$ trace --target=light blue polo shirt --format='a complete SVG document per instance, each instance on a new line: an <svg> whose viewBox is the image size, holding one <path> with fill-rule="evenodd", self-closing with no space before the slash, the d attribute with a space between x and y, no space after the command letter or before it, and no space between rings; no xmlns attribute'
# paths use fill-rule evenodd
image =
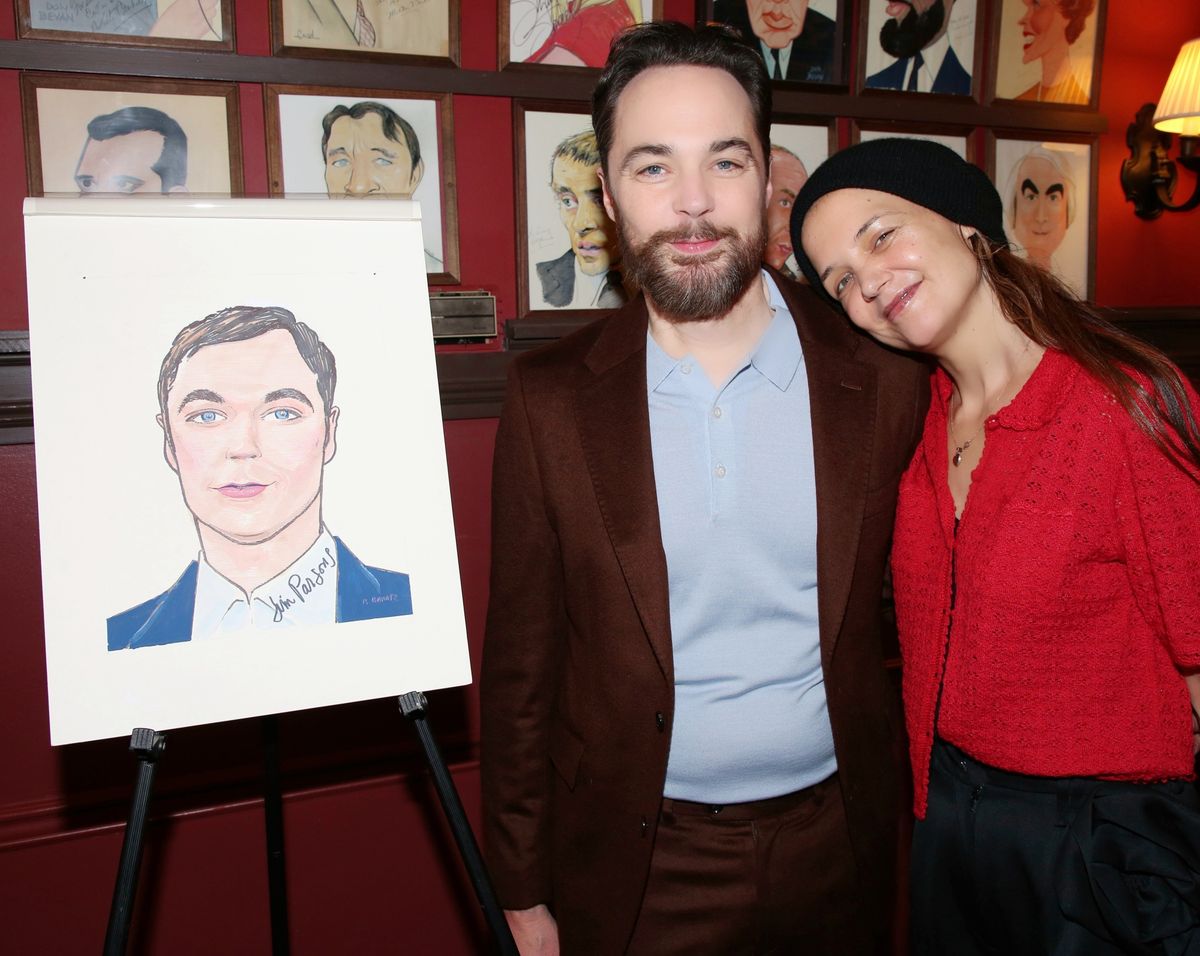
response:
<svg viewBox="0 0 1200 956"><path fill-rule="evenodd" d="M663 544L667 561L675 680L675 711L665 789L667 797L716 804L760 800L795 791L824 780L837 769L820 660L816 554L817 520L808 383L799 338L789 310L772 279L766 275L773 318L755 349L725 383L715 388L691 355L674 361L647 335L647 380L653 459Z"/></svg>

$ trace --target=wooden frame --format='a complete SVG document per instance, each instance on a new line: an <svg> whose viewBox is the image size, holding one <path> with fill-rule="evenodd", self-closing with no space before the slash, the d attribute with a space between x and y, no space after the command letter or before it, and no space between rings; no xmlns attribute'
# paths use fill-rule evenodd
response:
<svg viewBox="0 0 1200 956"><path fill-rule="evenodd" d="M696 23L715 22L730 26L755 44L763 55L769 73L774 81L791 87L800 84L822 87L847 85L849 23L852 5L848 0L800 0L792 6L805 6L799 31L794 19L784 24L781 29L773 29L760 16L763 0L696 0ZM774 76L774 57L769 58L766 50L772 43L779 44L780 56L788 56L787 63L779 62L785 77ZM796 12L784 6L774 8L777 16ZM802 41L807 48L802 51L793 45Z"/></svg>
<svg viewBox="0 0 1200 956"><path fill-rule="evenodd" d="M918 138L939 142L953 149L968 162L979 163L976 139L973 129L944 124L930 123L896 123L880 121L852 121L850 123L850 145L867 140L889 136ZM960 151L958 140L962 140Z"/></svg>
<svg viewBox="0 0 1200 956"><path fill-rule="evenodd" d="M156 15L158 4L155 0L145 0L141 11L131 11L127 7L117 10L114 0L109 1L107 10L96 11L103 3L89 4L86 9L63 0L16 0L18 38L67 40L79 42L232 52L234 48L234 23L231 0L173 0L160 15ZM161 31L166 35L150 35L153 30Z"/></svg>
<svg viewBox="0 0 1200 956"><path fill-rule="evenodd" d="M1023 131L987 130L987 171L1002 198L1006 232L1016 251L1049 267L1082 297L1091 300L1094 295L1099 153L1097 138L1056 133L1053 139ZM1031 169L1021 165L1031 152L1040 161ZM1018 206L1018 197L1025 196L1028 212L1022 214ZM1029 181L1029 189L1022 191L1024 179Z"/></svg>
<svg viewBox="0 0 1200 956"><path fill-rule="evenodd" d="M349 196L373 195L415 199L423 203L427 277L431 284L457 284L459 280L459 238L452 101L450 93L391 91L267 84L264 90L270 194ZM325 165L318 157L322 141L322 119L335 106L350 107L363 101L381 105L410 123L419 144L423 171L412 193L391 192L392 187L380 179L365 187L349 175L341 185L325 177ZM311 127L311 140L298 129L301 123ZM292 166L292 186L288 186L286 171ZM431 138L436 148L432 158L427 145Z"/></svg>
<svg viewBox="0 0 1200 956"><path fill-rule="evenodd" d="M187 192L203 195L240 195L243 191L239 103L236 84L177 80L151 80L123 77L26 73L21 76L26 165L30 196L52 193L153 191L161 183L161 192ZM170 183L157 169L142 189L131 188L131 177L122 177L122 189L105 189L99 181L92 191L76 180L91 142L117 142L123 133L99 141L88 138L88 120L134 106L150 107L177 121L185 136L185 182L181 188ZM51 117L43 115L38 102L53 99L57 108L66 108L66 115ZM213 138L225 141L212 146Z"/></svg>
<svg viewBox="0 0 1200 956"><path fill-rule="evenodd" d="M956 0L951 11L949 24L922 47L922 51L944 52L930 90L919 89L920 94L942 97L970 97L978 102L983 88L980 75L983 61L985 0ZM883 50L881 35L885 29L891 34L897 22L886 14L886 5L879 0L863 0L860 13L856 87L857 91L883 95L910 94L906 87L910 79L913 54L897 57ZM912 23L916 13L911 11L901 22ZM919 82L923 84L930 79L927 70ZM948 48L942 45L948 37Z"/></svg>
<svg viewBox="0 0 1200 956"><path fill-rule="evenodd" d="M317 58L401 63L408 65L459 65L461 52L461 0L434 0L430 3L390 4L386 12L379 8L383 0L270 0L270 15L272 50L275 55ZM446 25L444 46L439 37L426 37L423 43L418 40L410 49L402 48L401 41L427 34L432 24L428 22L414 25L407 18L438 13L443 3L446 10ZM367 18L365 29L356 18L359 1ZM337 24L336 30L326 27L320 15L322 11L329 11L328 22Z"/></svg>
<svg viewBox="0 0 1200 956"><path fill-rule="evenodd" d="M597 35L591 38L591 42L572 50L563 45L558 48L580 62L569 63L565 57L536 62L526 59L530 54L538 52L557 28L551 22L554 0L498 0L498 28L497 35L498 65L501 70L512 66L535 69L564 69L574 71L581 69L600 69L607 55L608 41L633 20L626 7L627 0L598 0L584 11L564 20L564 24L583 15L600 19ZM648 10L651 21L663 20L663 0L640 0L644 18ZM514 58L513 34L519 30L523 38L529 38L518 47L518 58ZM613 12L610 18L598 13L601 9Z"/></svg>
<svg viewBox="0 0 1200 956"><path fill-rule="evenodd" d="M989 92L992 101L1018 102L1035 109L1049 107L1097 110L1099 101L1100 70L1107 0L1095 0L1094 9L1085 17L1078 17L1072 25L1060 10L1059 2L1043 4L1043 14L1032 13L1025 0L994 0L992 8ZM1059 78L1043 85L1056 63L1062 63L1061 69L1053 75ZM1074 41L1066 39L1077 29Z"/></svg>

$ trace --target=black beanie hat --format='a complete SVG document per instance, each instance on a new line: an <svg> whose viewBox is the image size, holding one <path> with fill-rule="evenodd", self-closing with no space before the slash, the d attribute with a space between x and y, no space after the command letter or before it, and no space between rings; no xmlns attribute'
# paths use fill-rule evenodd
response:
<svg viewBox="0 0 1200 956"><path fill-rule="evenodd" d="M828 298L813 265L804 252L800 240L803 221L811 207L827 193L846 188L870 189L892 194L929 209L957 224L973 227L995 244L1008 246L1003 227L1003 206L996 189L983 171L958 156L952 149L932 141L909 138L884 138L857 144L834 154L815 169L796 197L790 227L794 253L801 270L813 288Z"/></svg>

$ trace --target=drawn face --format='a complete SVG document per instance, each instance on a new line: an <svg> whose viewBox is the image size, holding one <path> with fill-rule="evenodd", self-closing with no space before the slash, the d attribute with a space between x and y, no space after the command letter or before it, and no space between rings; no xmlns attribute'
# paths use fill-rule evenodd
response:
<svg viewBox="0 0 1200 956"><path fill-rule="evenodd" d="M790 218L796 195L807 180L808 174L802 162L792 154L773 148L771 166L771 193L767 216L767 226L768 238L765 256L765 261L775 268L782 268L793 251L790 234Z"/></svg>
<svg viewBox="0 0 1200 956"><path fill-rule="evenodd" d="M648 68L630 82L617 100L605 195L606 208L620 229L624 268L638 282L661 313L681 321L720 317L738 300L761 267L765 237L765 212L770 190L749 97L733 77L723 70L695 65Z"/></svg>
<svg viewBox="0 0 1200 956"><path fill-rule="evenodd" d="M301 357L290 333L279 328L245 341L206 346L182 362L168 397L168 427L165 460L178 475L186 506L197 522L237 544L256 544L271 539L303 515L319 514L323 467L334 456L338 409L329 410L328 421L314 375Z"/></svg>
<svg viewBox="0 0 1200 956"><path fill-rule="evenodd" d="M402 138L400 142L389 139L384 133L382 116L369 111L357 120L347 116L340 117L332 125L325 151L326 160L325 179L328 196L360 198L371 196L410 199L423 176L423 160L413 167L410 153Z"/></svg>
<svg viewBox="0 0 1200 956"><path fill-rule="evenodd" d="M555 198L560 219L568 234L572 248L582 272L591 276L600 275L609 269L613 258L609 240L615 238L613 226L604 209L601 187L597 172L598 167L585 164L565 155L561 155L554 160L551 188Z"/></svg>
<svg viewBox="0 0 1200 956"><path fill-rule="evenodd" d="M975 306L986 300L986 285L981 268L963 237L974 233L923 207L887 193L861 189L843 189L826 194L809 210L802 227L802 243L826 290L839 301L853 323L883 343L903 349L936 354L969 319Z"/></svg>
<svg viewBox="0 0 1200 956"><path fill-rule="evenodd" d="M1067 186L1052 163L1042 157L1033 156L1023 159L1016 175L1015 213L1013 220L1014 237L1025 250L1029 259L1048 268L1052 256L1064 239L1068 224Z"/></svg>
<svg viewBox="0 0 1200 956"><path fill-rule="evenodd" d="M162 134L149 130L140 130L102 140L88 139L75 172L75 180L81 195L96 193L132 194L137 193L162 193L161 177L152 168L158 161L163 151L164 139ZM181 186L176 186L170 192L187 191Z"/></svg>
<svg viewBox="0 0 1200 956"><path fill-rule="evenodd" d="M884 24L880 33L880 45L886 53L898 59L913 56L938 38L945 31L955 0L887 0L886 11L889 18Z"/></svg>
<svg viewBox="0 0 1200 956"><path fill-rule="evenodd" d="M763 42L772 49L781 49L787 47L801 33L810 0L747 0L746 4L752 31Z"/></svg>
<svg viewBox="0 0 1200 956"><path fill-rule="evenodd" d="M1066 35L1067 19L1062 13L1056 0L1023 0L1025 11L1018 23L1022 31L1023 50L1022 59L1023 63L1030 63L1058 50L1065 52L1069 46Z"/></svg>

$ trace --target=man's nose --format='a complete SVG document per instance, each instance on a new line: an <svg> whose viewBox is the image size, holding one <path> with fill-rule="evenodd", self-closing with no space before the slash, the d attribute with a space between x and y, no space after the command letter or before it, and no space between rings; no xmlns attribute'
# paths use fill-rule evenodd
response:
<svg viewBox="0 0 1200 956"><path fill-rule="evenodd" d="M713 210L713 196L711 186L702 170L680 173L675 200L676 212L682 213L693 219L702 217Z"/></svg>
<svg viewBox="0 0 1200 956"><path fill-rule="evenodd" d="M574 222L576 231L581 234L594 230L600 222L598 203L590 200L585 200L580 202L575 215Z"/></svg>
<svg viewBox="0 0 1200 956"><path fill-rule="evenodd" d="M258 421L254 416L242 416L229 423L226 457L235 460L256 458L260 456Z"/></svg>
<svg viewBox="0 0 1200 956"><path fill-rule="evenodd" d="M369 161L356 161L352 163L350 178L345 189L348 194L355 195L364 195L377 191L378 185L371 174Z"/></svg>

